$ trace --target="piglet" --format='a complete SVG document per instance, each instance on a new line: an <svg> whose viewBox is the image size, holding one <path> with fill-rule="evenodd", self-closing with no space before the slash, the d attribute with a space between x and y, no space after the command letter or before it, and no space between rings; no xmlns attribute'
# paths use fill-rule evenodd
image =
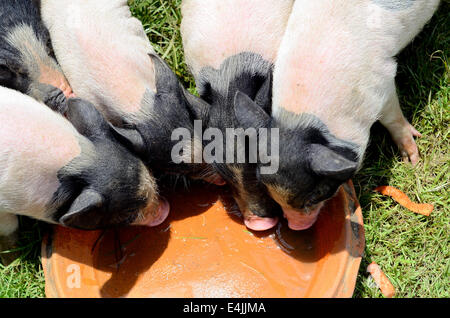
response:
<svg viewBox="0 0 450 318"><path fill-rule="evenodd" d="M110 122L117 127L116 132L125 144L133 151L138 154L153 171L201 177L216 183L223 183L214 173L209 173L208 166L203 164L201 142L195 140L193 122L207 105L200 99L190 94L180 83L176 76L162 59L158 57L149 41L139 20L132 17L126 0L98 0L94 1L72 0L41 0L41 7L43 19L50 32L56 56L76 95L92 102ZM192 137L188 142L194 140L183 154L185 160L174 160L172 150L180 141L171 136L176 128L186 128Z"/></svg>
<svg viewBox="0 0 450 318"><path fill-rule="evenodd" d="M293 4L292 0L273 1L269 0L211 0L207 1L195 0L183 0L182 5L182 16L181 31L186 61L195 79L200 96L210 105L203 114L203 129L217 129L225 136L228 128L241 128L235 113L235 98L241 95L249 96L268 117L271 110L272 68ZM243 214L246 227L255 230L265 230L275 226L279 207L268 194L265 185L258 182L256 172L256 165L248 159L245 163L229 162L223 158L218 158L223 160L212 165L231 187L235 200ZM230 146L224 144L224 157L228 157ZM241 147L237 151L248 153L248 149Z"/></svg>
<svg viewBox="0 0 450 318"><path fill-rule="evenodd" d="M142 162L134 156L116 140L111 127L91 103L78 99L69 99L67 116L74 125L65 118L28 96L11 89L0 87L0 249L5 250L10 249L15 242L18 226L17 215L23 215L51 223L58 223L68 227L87 230L100 229L117 225L142 224L153 226L162 222L168 214L169 208L164 202L158 206L157 187L154 179Z"/></svg>
<svg viewBox="0 0 450 318"><path fill-rule="evenodd" d="M65 108L65 96L72 96L72 91L54 57L48 31L43 24L40 16L39 1L33 0L0 1L0 86L8 87L29 95L58 111Z"/></svg>
<svg viewBox="0 0 450 318"><path fill-rule="evenodd" d="M279 148L279 171L271 175L260 175L259 181L267 187L271 195L281 206L291 229L298 230L307 229L313 225L325 201L333 196L341 185L355 174L360 166L368 143L371 125L378 120L387 128L398 146L404 159L416 164L419 159L418 150L413 137L421 135L406 121L400 108L395 85L397 63L395 57L418 33L432 16L439 4L439 0L345 0L325 1L296 0L278 53L274 72L272 117L262 112L249 96L240 96L239 120L245 126L272 127L279 128L280 137Z"/></svg>

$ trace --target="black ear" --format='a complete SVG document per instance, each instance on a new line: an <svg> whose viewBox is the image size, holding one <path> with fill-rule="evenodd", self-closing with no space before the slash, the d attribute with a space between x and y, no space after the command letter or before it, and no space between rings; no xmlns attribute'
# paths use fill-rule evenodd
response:
<svg viewBox="0 0 450 318"><path fill-rule="evenodd" d="M65 214L59 219L59 223L63 224L65 226L79 229L88 230L96 229L102 220L101 215L99 212L104 203L103 197L97 192L93 190L89 189L84 189L78 197L74 201L66 214Z"/></svg>
<svg viewBox="0 0 450 318"><path fill-rule="evenodd" d="M168 65L159 57L150 53L149 55L153 62L155 70L156 82L157 93L164 93L176 96L176 98L184 98L187 103L190 113L193 115L194 119L202 119L207 112L209 107L209 104L203 100L191 94L183 87L178 78Z"/></svg>
<svg viewBox="0 0 450 318"><path fill-rule="evenodd" d="M87 137L99 135L105 133L105 129L107 128L107 123L102 114L97 110L93 104L85 100L78 98L69 98L67 104L67 110L66 115L68 119L75 127L79 133Z"/></svg>
<svg viewBox="0 0 450 318"><path fill-rule="evenodd" d="M154 66L155 72L157 93L170 93L180 89L181 85L177 77L168 65L158 56L151 54L149 54Z"/></svg>
<svg viewBox="0 0 450 318"><path fill-rule="evenodd" d="M353 176L356 171L358 167L358 162L349 160L325 146L318 144L311 144L309 154L310 167L317 175L324 176L341 181L345 181L349 179Z"/></svg>
<svg viewBox="0 0 450 318"><path fill-rule="evenodd" d="M272 72L270 72L267 78L257 93L255 97L255 103L263 109L267 114L271 114L272 98Z"/></svg>
<svg viewBox="0 0 450 318"><path fill-rule="evenodd" d="M240 125L245 129L252 127L259 128L268 127L270 122L270 116L260 107L248 96L242 92L238 91L235 95L234 102L234 108L236 117Z"/></svg>
<svg viewBox="0 0 450 318"><path fill-rule="evenodd" d="M111 131L118 141L126 147L131 151L139 156L145 155L146 151L146 147L145 140L137 129L133 128L120 128L116 127L111 124L109 124Z"/></svg>
<svg viewBox="0 0 450 318"><path fill-rule="evenodd" d="M183 88L183 93L187 103L187 107L188 107L190 112L193 116L195 121L196 120L200 120L204 118L208 113L210 105L207 102L200 98L194 95L190 94L187 90Z"/></svg>

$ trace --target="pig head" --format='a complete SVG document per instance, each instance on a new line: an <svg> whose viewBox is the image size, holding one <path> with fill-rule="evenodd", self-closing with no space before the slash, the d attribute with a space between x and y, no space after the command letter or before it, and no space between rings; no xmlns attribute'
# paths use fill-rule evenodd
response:
<svg viewBox="0 0 450 318"><path fill-rule="evenodd" d="M181 127L189 130L193 134L193 121L202 113L206 103L189 93L182 85L167 64L156 54L145 33L140 21L132 17L126 0L75 1L45 0L41 4L43 19L50 32L56 56L76 95L92 102L99 110L116 128L116 135L156 173L169 173L196 176L209 175L207 166L202 163L174 163L171 151L177 141L171 139L173 130ZM203 150L199 147L192 146L190 155Z"/></svg>
<svg viewBox="0 0 450 318"><path fill-rule="evenodd" d="M69 108L67 115L73 125L66 119L33 99L14 90L0 87L0 236L5 243L17 230L16 214L28 216L51 223L59 223L65 226L87 230L91 230L130 224L156 225L164 220L168 213L168 205L158 205L156 182L143 163L116 140L113 133L114 129L90 103L80 99L69 99L68 104Z"/></svg>

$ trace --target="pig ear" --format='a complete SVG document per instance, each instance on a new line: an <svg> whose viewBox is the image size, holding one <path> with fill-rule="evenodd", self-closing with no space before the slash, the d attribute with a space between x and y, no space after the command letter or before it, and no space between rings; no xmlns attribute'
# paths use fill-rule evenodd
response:
<svg viewBox="0 0 450 318"><path fill-rule="evenodd" d="M66 113L67 117L77 130L81 134L88 137L101 134L104 130L106 126L106 121L99 111L95 107L93 104L85 100L78 98L70 98L67 102L67 109Z"/></svg>
<svg viewBox="0 0 450 318"><path fill-rule="evenodd" d="M244 129L252 127L259 128L268 127L270 122L270 116L248 96L242 92L238 91L235 95L234 102L234 109L236 117L239 123Z"/></svg>
<svg viewBox="0 0 450 318"><path fill-rule="evenodd" d="M210 106L207 102L200 98L194 95L190 94L187 90L183 88L183 92L189 109L194 118L199 120L204 118L208 112Z"/></svg>
<svg viewBox="0 0 450 318"><path fill-rule="evenodd" d="M87 230L95 228L100 222L101 220L98 215L97 217L94 213L99 211L103 205L104 201L103 197L99 193L94 190L90 189L84 189L78 197L74 201L70 207L67 213L62 216L59 220L59 223L63 224L64 226Z"/></svg>
<svg viewBox="0 0 450 318"><path fill-rule="evenodd" d="M261 107L268 114L272 113L271 112L272 98L272 72L270 72L269 75L261 87L256 95L255 99L255 103Z"/></svg>
<svg viewBox="0 0 450 318"><path fill-rule="evenodd" d="M349 160L341 155L335 152L329 148L323 145L319 144L312 144L310 147L309 157L311 170L315 172L318 175L332 178L341 181L346 181L352 177L356 171L358 166L358 162Z"/></svg>
<svg viewBox="0 0 450 318"><path fill-rule="evenodd" d="M109 125L113 134L117 139L121 143L131 151L138 155L144 155L145 153L146 147L144 139L137 129L133 128L120 128L116 127L109 123Z"/></svg>
<svg viewBox="0 0 450 318"><path fill-rule="evenodd" d="M158 93L170 93L180 89L180 83L177 77L168 65L158 56L151 54L149 54L154 66L155 71L156 83L156 88Z"/></svg>
<svg viewBox="0 0 450 318"><path fill-rule="evenodd" d="M194 117L194 119L201 119L203 115L207 110L209 105L204 101L197 97L189 93L181 84L179 80L175 74L167 64L159 57L150 53L149 55L152 60L155 69L156 79L156 88L158 93L168 93L172 94L181 90L190 110Z"/></svg>

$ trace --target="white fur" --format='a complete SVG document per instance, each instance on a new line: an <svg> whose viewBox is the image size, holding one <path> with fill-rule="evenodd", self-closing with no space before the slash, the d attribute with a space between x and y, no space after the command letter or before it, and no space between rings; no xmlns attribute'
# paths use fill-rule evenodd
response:
<svg viewBox="0 0 450 318"><path fill-rule="evenodd" d="M148 54L156 54L146 36L140 21L132 17L126 0L97 0L93 1L77 0L41 0L41 6L43 20L50 32L56 56L74 91L77 96L92 101L106 117L115 124L121 124L123 119L138 120L149 113L149 109L141 106L151 107L152 103L141 103L147 91L152 94L156 91L154 66Z"/></svg>
<svg viewBox="0 0 450 318"><path fill-rule="evenodd" d="M281 109L297 113L310 113L320 118L337 137L353 142L361 147L360 158L364 152L369 139L370 128L376 120L381 119L395 139L401 139L400 145L405 142L410 148L414 142L407 122L399 109L394 80L397 66L394 56L413 39L431 17L439 4L439 0L421 0L411 1L411 6L406 8L388 9L378 3L390 1L355 0L296 0L280 48L275 66L273 94L273 114L275 118L282 115ZM399 122L396 128L388 122ZM400 0L391 0L394 5Z"/></svg>
<svg viewBox="0 0 450 318"><path fill-rule="evenodd" d="M242 52L250 52L259 54L266 60L273 63L276 57L278 48L281 41L292 6L293 0L210 0L206 1L198 0L183 0L182 7L183 18L181 28L186 61L196 79L202 69L207 66L218 69L223 61L227 58Z"/></svg>
<svg viewBox="0 0 450 318"><path fill-rule="evenodd" d="M47 106L38 102L31 98L16 91L0 87L0 214L5 213L25 215L50 222L49 217L53 211L49 210L52 196L59 186L57 175L58 171L81 153L80 141L85 144L90 142L79 134L73 126L63 117L50 110Z"/></svg>

